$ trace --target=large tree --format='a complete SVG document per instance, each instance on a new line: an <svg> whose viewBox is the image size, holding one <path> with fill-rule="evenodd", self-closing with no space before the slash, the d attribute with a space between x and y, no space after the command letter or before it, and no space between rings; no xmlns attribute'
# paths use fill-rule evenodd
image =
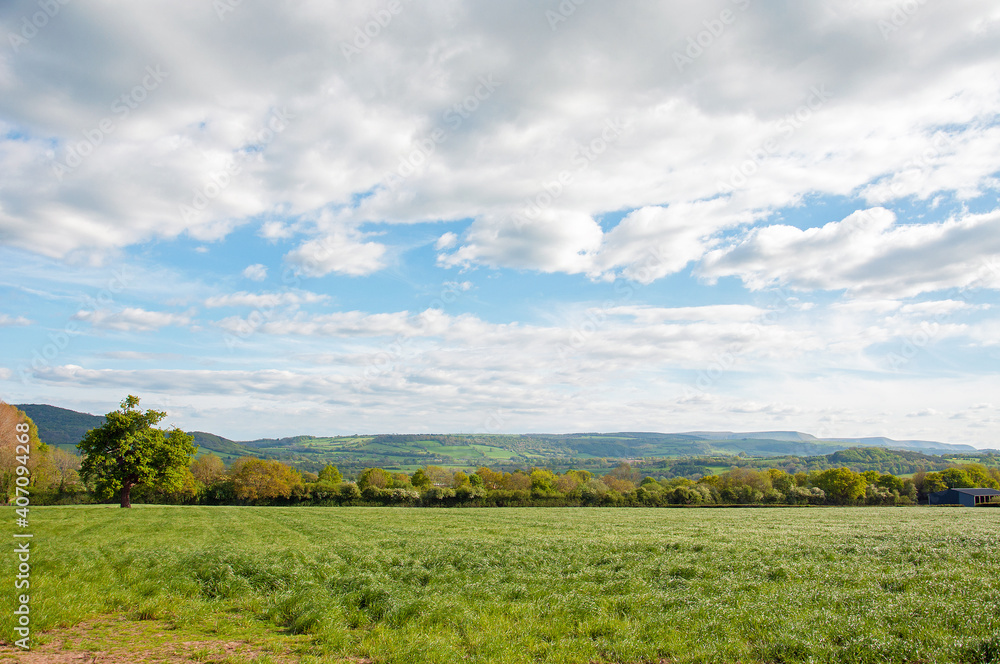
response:
<svg viewBox="0 0 1000 664"><path fill-rule="evenodd" d="M0 500L7 502L14 498L16 493L16 480L22 474L17 471L20 466L26 466L29 470L32 484L38 479L39 464L44 464L50 449L38 439L37 428L32 420L22 411L0 400Z"/></svg>
<svg viewBox="0 0 1000 664"><path fill-rule="evenodd" d="M342 474L336 466L328 464L318 473L318 482L334 486L339 486L343 481Z"/></svg>
<svg viewBox="0 0 1000 664"><path fill-rule="evenodd" d="M814 481L814 485L823 490L830 499L837 503L842 504L854 502L864 496L868 481L861 475L845 467L833 469L829 469L818 473Z"/></svg>
<svg viewBox="0 0 1000 664"><path fill-rule="evenodd" d="M198 448L193 443L193 437L176 428L168 432L155 427L167 414L150 409L144 412L138 408L139 398L130 394L121 404L120 409L107 414L103 425L89 431L78 445L84 457L81 467L83 477L95 480L97 492L105 496L119 495L121 508L131 507L130 497L132 488L141 484L155 485L166 491L176 491L182 487L191 458Z"/></svg>
<svg viewBox="0 0 1000 664"><path fill-rule="evenodd" d="M289 498L295 490L303 487L301 475L293 468L276 460L263 460L252 457L242 457L234 462L230 470L230 476L234 483L236 498L248 501L264 501L280 497Z"/></svg>
<svg viewBox="0 0 1000 664"><path fill-rule="evenodd" d="M392 478L390 474L381 468L366 468L360 475L357 484L362 491L370 486L380 489L388 488L392 482Z"/></svg>
<svg viewBox="0 0 1000 664"><path fill-rule="evenodd" d="M223 478L225 474L225 465L221 457L214 454L208 454L198 458L191 464L190 469L195 479L206 487L210 486L217 481Z"/></svg>

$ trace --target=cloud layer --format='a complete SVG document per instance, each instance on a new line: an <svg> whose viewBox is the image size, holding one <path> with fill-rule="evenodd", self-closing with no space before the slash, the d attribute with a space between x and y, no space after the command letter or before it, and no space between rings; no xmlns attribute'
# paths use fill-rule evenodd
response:
<svg viewBox="0 0 1000 664"><path fill-rule="evenodd" d="M706 256L699 273L713 279L724 276L738 276L753 290L776 284L788 285L799 290L846 290L864 296L908 297L923 293L955 288L1000 288L1000 264L996 260L1000 252L1000 211L928 224L897 225L895 215L888 210L877 208L858 212L841 221L806 230L777 225L756 229L735 246L714 250Z"/></svg>
<svg viewBox="0 0 1000 664"><path fill-rule="evenodd" d="M799 201L804 194L859 192L874 203L945 192L967 199L996 188L1000 164L995 9L983 1L921 6L901 23L894 2L773 9L744 2L583 7L553 25L545 7L525 2L494 9L465 3L403 4L398 15L360 48L356 30L373 19L369 7L298 2L286 9L241 7L220 17L209 5L197 11L160 0L138 10L117 4L68 6L29 42L3 54L0 81L0 166L9 175L0 186L0 223L6 242L54 257L83 252L95 259L116 247L183 234L213 242L261 215L305 215L304 236L286 258L308 275L364 275L385 267L386 246L359 233L359 224L474 218L444 265L498 265L551 272L602 274L640 270L642 245L666 248L660 271L668 275L703 255L706 238L720 229ZM1 17L7 33L33 4L12 3ZM602 213L637 210L603 233L595 221ZM734 17L719 36L708 33L723 10ZM80 73L65 82L52 72L59 68ZM722 192L726 205L705 203ZM119 20L98 20L110 10Z"/></svg>
<svg viewBox="0 0 1000 664"><path fill-rule="evenodd" d="M0 387L12 400L57 401L99 411L129 389L152 393L206 428L288 435L287 425L266 431L284 411L315 432L444 429L560 430L783 427L840 434L986 441L996 417L997 310L1000 282L1000 10L987 0L783 3L719 0L704 3L434 2L365 3L298 0L281 4L144 2L140 7L114 0L66 4L39 30L21 34L39 4L18 0L0 5L0 144L0 330L6 350Z"/></svg>

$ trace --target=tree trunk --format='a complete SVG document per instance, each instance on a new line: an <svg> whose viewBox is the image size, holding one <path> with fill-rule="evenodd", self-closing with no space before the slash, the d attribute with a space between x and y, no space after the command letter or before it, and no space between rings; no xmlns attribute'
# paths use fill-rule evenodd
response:
<svg viewBox="0 0 1000 664"><path fill-rule="evenodd" d="M130 491L133 485L131 482L125 481L122 485L120 496L120 508L131 508L130 495Z"/></svg>

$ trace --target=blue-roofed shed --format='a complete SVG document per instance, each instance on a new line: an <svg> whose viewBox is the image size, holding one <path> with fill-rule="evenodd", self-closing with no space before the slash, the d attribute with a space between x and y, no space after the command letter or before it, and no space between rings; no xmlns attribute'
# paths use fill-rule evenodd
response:
<svg viewBox="0 0 1000 664"><path fill-rule="evenodd" d="M986 488L954 488L929 494L929 505L953 505L974 506L1000 500L1000 490Z"/></svg>

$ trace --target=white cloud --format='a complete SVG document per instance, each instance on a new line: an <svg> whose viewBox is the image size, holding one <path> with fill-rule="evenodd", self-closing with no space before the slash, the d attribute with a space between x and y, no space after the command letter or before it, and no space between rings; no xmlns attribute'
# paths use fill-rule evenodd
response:
<svg viewBox="0 0 1000 664"><path fill-rule="evenodd" d="M860 194L871 204L882 204L909 197L926 200L942 192L956 192L960 198L970 199L1000 186L995 174L998 170L997 151L1000 147L1000 127L988 126L977 130L949 133L942 131L913 135L894 147L906 160L887 175L862 188Z"/></svg>
<svg viewBox="0 0 1000 664"><path fill-rule="evenodd" d="M488 322L468 314L453 316L433 308L419 313L402 312L374 314L356 311L317 315L269 316L264 322L232 316L217 322L222 329L241 335L250 330L272 336L319 337L335 343L367 343L380 338L388 345L404 344L407 354L421 357L419 364L427 363L427 370L439 371L446 368L464 375L486 370L520 385L525 381L540 385L549 380L589 385L596 374L624 375L657 367L703 369L723 353L739 353L744 370L769 357L795 358L824 347L817 331L772 323L781 317L768 318L769 311L744 305L676 308L616 307L571 313L547 326ZM385 345L364 352L378 355ZM349 365L352 361L340 355L341 362ZM351 352L359 353L359 347L351 345Z"/></svg>
<svg viewBox="0 0 1000 664"><path fill-rule="evenodd" d="M306 276L315 277L336 273L352 276L361 276L373 273L384 267L383 257L386 252L386 247L380 243L359 241L356 234L350 233L338 232L305 242L296 249L286 254L285 259Z"/></svg>
<svg viewBox="0 0 1000 664"><path fill-rule="evenodd" d="M435 244L435 247L438 251L448 249L456 245L459 237L454 232L447 232L439 237Z"/></svg>
<svg viewBox="0 0 1000 664"><path fill-rule="evenodd" d="M733 215L726 213L727 201L718 199L709 202L681 203L668 207L651 206L632 211L606 234L590 216L556 209L539 210L530 218L517 214L498 218L484 217L477 220L467 230L461 246L450 254L439 254L439 263L446 266L481 264L556 272L585 273L594 278L607 279L619 276L645 284L679 271L702 256L711 242L710 237L721 228L734 223ZM457 244L457 236L448 233L447 247Z"/></svg>
<svg viewBox="0 0 1000 664"><path fill-rule="evenodd" d="M74 315L72 319L88 322L95 328L108 329L126 332L149 332L168 326L181 326L189 324L191 320L190 314L176 314L172 313L147 311L140 308L127 307L118 312L107 309L81 310Z"/></svg>
<svg viewBox="0 0 1000 664"><path fill-rule="evenodd" d="M423 372L453 371L458 376L473 376L484 370L513 383L581 385L635 380L646 371L689 372L688 385L702 390L716 387L722 376L747 376L757 372L787 371L807 376L847 370L892 376L899 370L886 355L919 338L921 353L955 339L979 344L980 329L962 316L976 312L976 307L930 306L899 312L905 305L812 309L803 303L779 301L774 306L726 305L669 308L638 305L624 305L553 312L547 324L492 323L468 314L450 315L434 308L421 312L368 313L355 311L313 315L276 313L261 320L232 316L216 322L222 329L245 337L248 331L280 338L317 339L316 353L327 354L338 348L335 364L363 365L379 354L404 355ZM947 312L937 317L932 311Z"/></svg>
<svg viewBox="0 0 1000 664"><path fill-rule="evenodd" d="M973 307L967 302L949 299L947 300L937 300L913 303L900 306L899 310L902 314L910 316L927 317L943 317L950 316L958 312Z"/></svg>
<svg viewBox="0 0 1000 664"><path fill-rule="evenodd" d="M968 325L968 334L978 345L986 347L994 347L1000 344L1000 321L994 319L979 323Z"/></svg>
<svg viewBox="0 0 1000 664"><path fill-rule="evenodd" d="M273 242L291 237L295 234L295 230L291 225L283 223L279 221L269 221L262 224L259 234L262 237Z"/></svg>
<svg viewBox="0 0 1000 664"><path fill-rule="evenodd" d="M711 305L692 307L679 307L667 308L644 305L634 306L613 307L606 310L609 315L629 316L639 323L645 324L674 321L741 322L751 321L762 317L767 311L759 307L748 305Z"/></svg>
<svg viewBox="0 0 1000 664"><path fill-rule="evenodd" d="M842 221L804 230L789 226L774 225L751 230L738 244L709 252L697 272L712 281L725 276L736 276L755 291L777 283L801 290L830 290L845 289L855 294L903 297L952 288L1000 288L1000 267L993 261L1000 250L1000 210L931 224L897 224L893 213L882 207L851 214Z"/></svg>
<svg viewBox="0 0 1000 664"><path fill-rule="evenodd" d="M209 308L232 307L267 308L282 306L318 303L329 301L328 296L305 291L293 291L262 293L251 293L244 291L234 293L209 297L204 301L204 305Z"/></svg>
<svg viewBox="0 0 1000 664"><path fill-rule="evenodd" d="M53 48L27 50L5 63L0 78L0 225L7 243L49 255L102 254L126 245L184 234L209 242L263 215L280 218L261 225L260 236L272 240L313 233L288 258L313 274L367 275L386 266L384 245L352 235L361 223L475 219L459 250L442 259L449 265L483 264L572 273L634 270L645 243L663 252L664 275L697 258L717 224L694 223L700 212L672 219L673 212L711 198L750 158L753 174L727 197L734 221L797 203L807 194L861 195L882 204L904 197L949 193L965 199L996 188L1000 159L1000 132L993 123L1000 100L995 43L998 27L986 0L948 7L926 5L886 40L876 26L895 6L887 1L841 7L809 6L781 15L755 4L689 68L673 72L672 59L717 11L680 2L630 7L588 6L553 33L537 4L411 6L360 55L348 62L339 47L369 16L369 8L301 3L288 12L267 6L242 6L229 23L242 28L221 34L216 15L166 1L118 11L121 21L100 21L98 7L70 7L46 29ZM164 77L125 118L111 104L147 78L147 67L160 68ZM511 228L509 215L547 194L552 200L542 228ZM281 221L341 209L344 224L339 234ZM666 213L638 212L602 237L592 219L610 211L664 208ZM421 155L419 168L390 188L385 177L414 154ZM788 124L817 89L829 91L807 118ZM68 87L51 78L52 67L89 72ZM104 117L115 124L95 148L83 145ZM60 179L52 171L81 149L90 153ZM472 97L478 107L464 118L448 110ZM240 58L246 67L204 66ZM484 78L496 82L476 100Z"/></svg>
<svg viewBox="0 0 1000 664"><path fill-rule="evenodd" d="M246 278L255 281L262 281L266 279L267 275L267 267L262 264L253 264L244 269L242 274Z"/></svg>
<svg viewBox="0 0 1000 664"><path fill-rule="evenodd" d="M987 375L937 382L905 372L906 381L884 358L921 329L924 316L947 315L928 342L921 345L919 361L950 350L941 347L947 339L973 339L968 323L983 310L943 301L854 303L808 311L799 303L770 307L738 304L680 307L627 304L555 312L546 324L493 323L475 316L441 311L374 313L352 311L318 314L278 310L261 320L229 316L216 324L234 333L248 328L262 337L257 348L294 347L295 352L275 355L272 365L250 369L184 367L195 358L170 359L172 369L127 370L80 367L84 363L32 370L31 375L52 395L61 388L113 391L127 385L146 392L180 395L196 410L217 402L216 432L226 434L237 411L258 418L276 402L308 415L313 429L377 431L389 420L400 430L420 431L420 421L432 412L436 428L455 430L628 430L632 428L672 431L711 427L747 430L781 427L821 434L943 438L951 416L989 390ZM905 415L932 407L939 414L915 419ZM979 416L961 421L977 431L983 420ZM138 352L119 359L164 359Z"/></svg>
<svg viewBox="0 0 1000 664"><path fill-rule="evenodd" d="M830 309L837 312L843 312L853 317L858 317L869 314L883 314L899 310L902 306L901 302L897 300L883 299L854 299L835 302L830 305Z"/></svg>
<svg viewBox="0 0 1000 664"><path fill-rule="evenodd" d="M778 403L762 403L754 401L748 401L729 406L730 412L742 415L749 414L761 414L780 421L787 418L789 416L802 414L802 408L793 405Z"/></svg>
<svg viewBox="0 0 1000 664"><path fill-rule="evenodd" d="M604 272L622 266L621 276L646 284L681 270L689 263L702 257L710 243L709 238L722 227L733 224L734 220L725 213L726 201L718 200L694 203L682 203L668 207L645 207L629 214L604 236L600 252L595 258L594 272Z"/></svg>
<svg viewBox="0 0 1000 664"><path fill-rule="evenodd" d="M441 348L402 357L375 351L365 363L346 365L340 362L320 367L259 370L150 369L146 370L91 369L72 364L38 369L32 374L46 394L55 395L70 389L86 389L90 399L119 400L123 384L148 396L149 405L172 393L170 411L181 427L212 431L236 439L250 439L266 435L289 435L286 427L273 421L273 413L292 412L317 435L385 430L385 421L402 422L401 430L525 431L548 429L563 431L622 431L632 422L641 430L686 431L701 429L707 420L718 430L771 430L778 421L784 429L805 431L821 436L889 435L895 438L935 439L947 442L992 442L988 429L998 421L996 410L974 410L975 393L991 389L993 377L976 380L907 380L888 390L880 380L851 380L852 390L845 390L841 375L804 383L776 373L734 377L741 387L728 395L684 391L684 384L664 379L654 371L644 372L641 383L629 388L595 385L583 366L575 377L559 371L556 380L533 381L533 375L509 376L487 362L486 353L462 354L444 362ZM420 424L433 412L434 422ZM554 366L546 365L539 369L551 373ZM923 417L906 417L924 411Z"/></svg>
<svg viewBox="0 0 1000 664"><path fill-rule="evenodd" d="M466 232L462 246L452 253L439 255L439 263L445 266L467 265L478 263L492 266L555 272L579 273L588 271L592 262L592 254L599 249L602 233L599 225L588 215L546 209L532 219L516 216L484 216L473 223Z"/></svg>
<svg viewBox="0 0 1000 664"><path fill-rule="evenodd" d="M371 314L359 311L341 312L311 316L300 314L290 317L273 316L268 321L253 327L264 334L282 335L340 337L362 337L399 336L403 337L436 336L448 333L453 334L475 335L493 330L503 329L507 326L491 326L470 315L450 316L437 309L428 309L415 315L405 311L390 313ZM230 317L219 322L220 326L232 332L246 329L250 321L237 317Z"/></svg>
<svg viewBox="0 0 1000 664"><path fill-rule="evenodd" d="M119 360L137 360L141 361L154 360L162 360L177 361L185 359L182 355L168 353L145 352L133 351L108 351L100 354L100 357Z"/></svg>
<svg viewBox="0 0 1000 664"><path fill-rule="evenodd" d="M22 316L13 317L7 314L0 313L0 327L24 326L28 326L32 324L32 321Z"/></svg>

